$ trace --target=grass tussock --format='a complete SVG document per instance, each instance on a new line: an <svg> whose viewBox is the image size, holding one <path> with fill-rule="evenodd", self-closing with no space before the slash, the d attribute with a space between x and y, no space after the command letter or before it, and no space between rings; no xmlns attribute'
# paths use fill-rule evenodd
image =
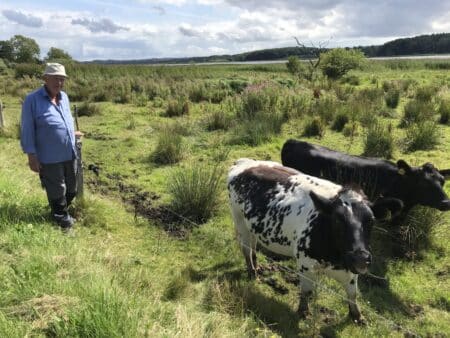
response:
<svg viewBox="0 0 450 338"><path fill-rule="evenodd" d="M308 137L316 137L320 138L324 137L326 129L326 128L325 124L321 118L315 117L313 118L309 118L306 122L303 128L303 131L302 135Z"/></svg>
<svg viewBox="0 0 450 338"><path fill-rule="evenodd" d="M208 166L202 163L189 165L188 167L176 169L169 179L167 190L171 193L172 197L171 207L173 211L183 216L196 223L203 223L212 217L217 209L221 190L221 186L224 170L222 166L218 164Z"/></svg>
<svg viewBox="0 0 450 338"><path fill-rule="evenodd" d="M407 151L428 150L432 149L439 143L440 133L437 123L430 121L425 121L420 123L411 125L407 128L404 143Z"/></svg>
<svg viewBox="0 0 450 338"><path fill-rule="evenodd" d="M364 140L364 150L363 155L370 157L379 157L388 159L392 158L394 150L394 141L392 131L392 125L385 125L379 122L376 122L367 129Z"/></svg>
<svg viewBox="0 0 450 338"><path fill-rule="evenodd" d="M84 102L86 103L83 103L79 106L77 106L77 112L78 116L89 116L100 115L101 113L101 109L99 105L97 104L92 103L88 102Z"/></svg>
<svg viewBox="0 0 450 338"><path fill-rule="evenodd" d="M160 131L158 138L156 147L151 156L152 161L158 164L173 164L179 162L184 157L185 149L183 138L173 127L167 126Z"/></svg>

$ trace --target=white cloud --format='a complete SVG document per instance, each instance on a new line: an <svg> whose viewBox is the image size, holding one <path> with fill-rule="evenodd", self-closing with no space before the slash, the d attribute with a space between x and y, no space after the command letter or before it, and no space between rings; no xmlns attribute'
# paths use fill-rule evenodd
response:
<svg viewBox="0 0 450 338"><path fill-rule="evenodd" d="M120 30L129 30L129 28L115 24L112 20L104 18L99 20L90 19L84 18L79 19L72 19L71 23L75 25L79 25L83 26L93 33L105 32L108 33L115 33Z"/></svg>
<svg viewBox="0 0 450 338"><path fill-rule="evenodd" d="M44 21L40 18L32 15L26 14L20 11L12 10L3 10L2 13L7 19L13 22L15 22L22 25L30 27L42 27Z"/></svg>

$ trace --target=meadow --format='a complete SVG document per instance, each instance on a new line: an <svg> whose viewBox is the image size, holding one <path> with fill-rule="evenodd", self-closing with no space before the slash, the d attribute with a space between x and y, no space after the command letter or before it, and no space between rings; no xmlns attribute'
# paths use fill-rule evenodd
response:
<svg viewBox="0 0 450 338"><path fill-rule="evenodd" d="M298 279L293 262L276 262L259 254L264 268L258 281L248 281L243 258L236 242L228 205L225 176L230 165L240 157L279 161L281 147L288 138L300 139L352 154L405 160L413 166L431 162L440 169L450 168L450 60L367 61L362 69L352 71L337 81L318 74L309 80L290 73L284 64L256 65L161 66L68 64L65 90L77 108L80 130L84 133L83 148L85 195L71 208L77 221L74 236L63 235L50 221L45 195L36 176L28 168L18 140L21 103L27 93L40 85L39 67L28 65L0 69L0 99L4 105L5 126L0 132L0 292L0 337L46 336L57 337L317 337L446 337L450 331L450 214L423 207L413 208L404 224L394 231L388 224L379 223L373 233L371 242L374 255L373 274L383 278L382 283L366 277L361 277L358 300L368 325L359 327L348 318L344 290L332 280L321 278L312 305L312 315L304 320L297 319Z"/></svg>

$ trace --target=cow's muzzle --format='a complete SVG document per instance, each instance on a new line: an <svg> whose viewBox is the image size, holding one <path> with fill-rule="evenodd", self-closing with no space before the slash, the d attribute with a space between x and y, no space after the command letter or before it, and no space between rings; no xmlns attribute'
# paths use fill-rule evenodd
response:
<svg viewBox="0 0 450 338"><path fill-rule="evenodd" d="M366 250L362 249L357 249L346 254L345 258L347 266L353 273L358 274L363 274L367 273L369 267L372 262L372 256L370 252Z"/></svg>
<svg viewBox="0 0 450 338"><path fill-rule="evenodd" d="M439 210L444 211L449 211L450 209L450 200L448 199L446 200L444 200L439 203L438 208Z"/></svg>

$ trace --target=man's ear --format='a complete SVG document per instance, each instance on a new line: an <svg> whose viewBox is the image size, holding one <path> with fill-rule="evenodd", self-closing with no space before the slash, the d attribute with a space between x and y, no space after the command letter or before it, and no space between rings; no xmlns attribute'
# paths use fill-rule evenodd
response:
<svg viewBox="0 0 450 338"><path fill-rule="evenodd" d="M328 199L318 195L312 191L311 190L309 194L313 202L315 207L320 211L325 213L330 214L332 210L332 203L333 202Z"/></svg>
<svg viewBox="0 0 450 338"><path fill-rule="evenodd" d="M397 161L398 173L401 175L410 174L412 171L411 167L403 160L399 160Z"/></svg>

